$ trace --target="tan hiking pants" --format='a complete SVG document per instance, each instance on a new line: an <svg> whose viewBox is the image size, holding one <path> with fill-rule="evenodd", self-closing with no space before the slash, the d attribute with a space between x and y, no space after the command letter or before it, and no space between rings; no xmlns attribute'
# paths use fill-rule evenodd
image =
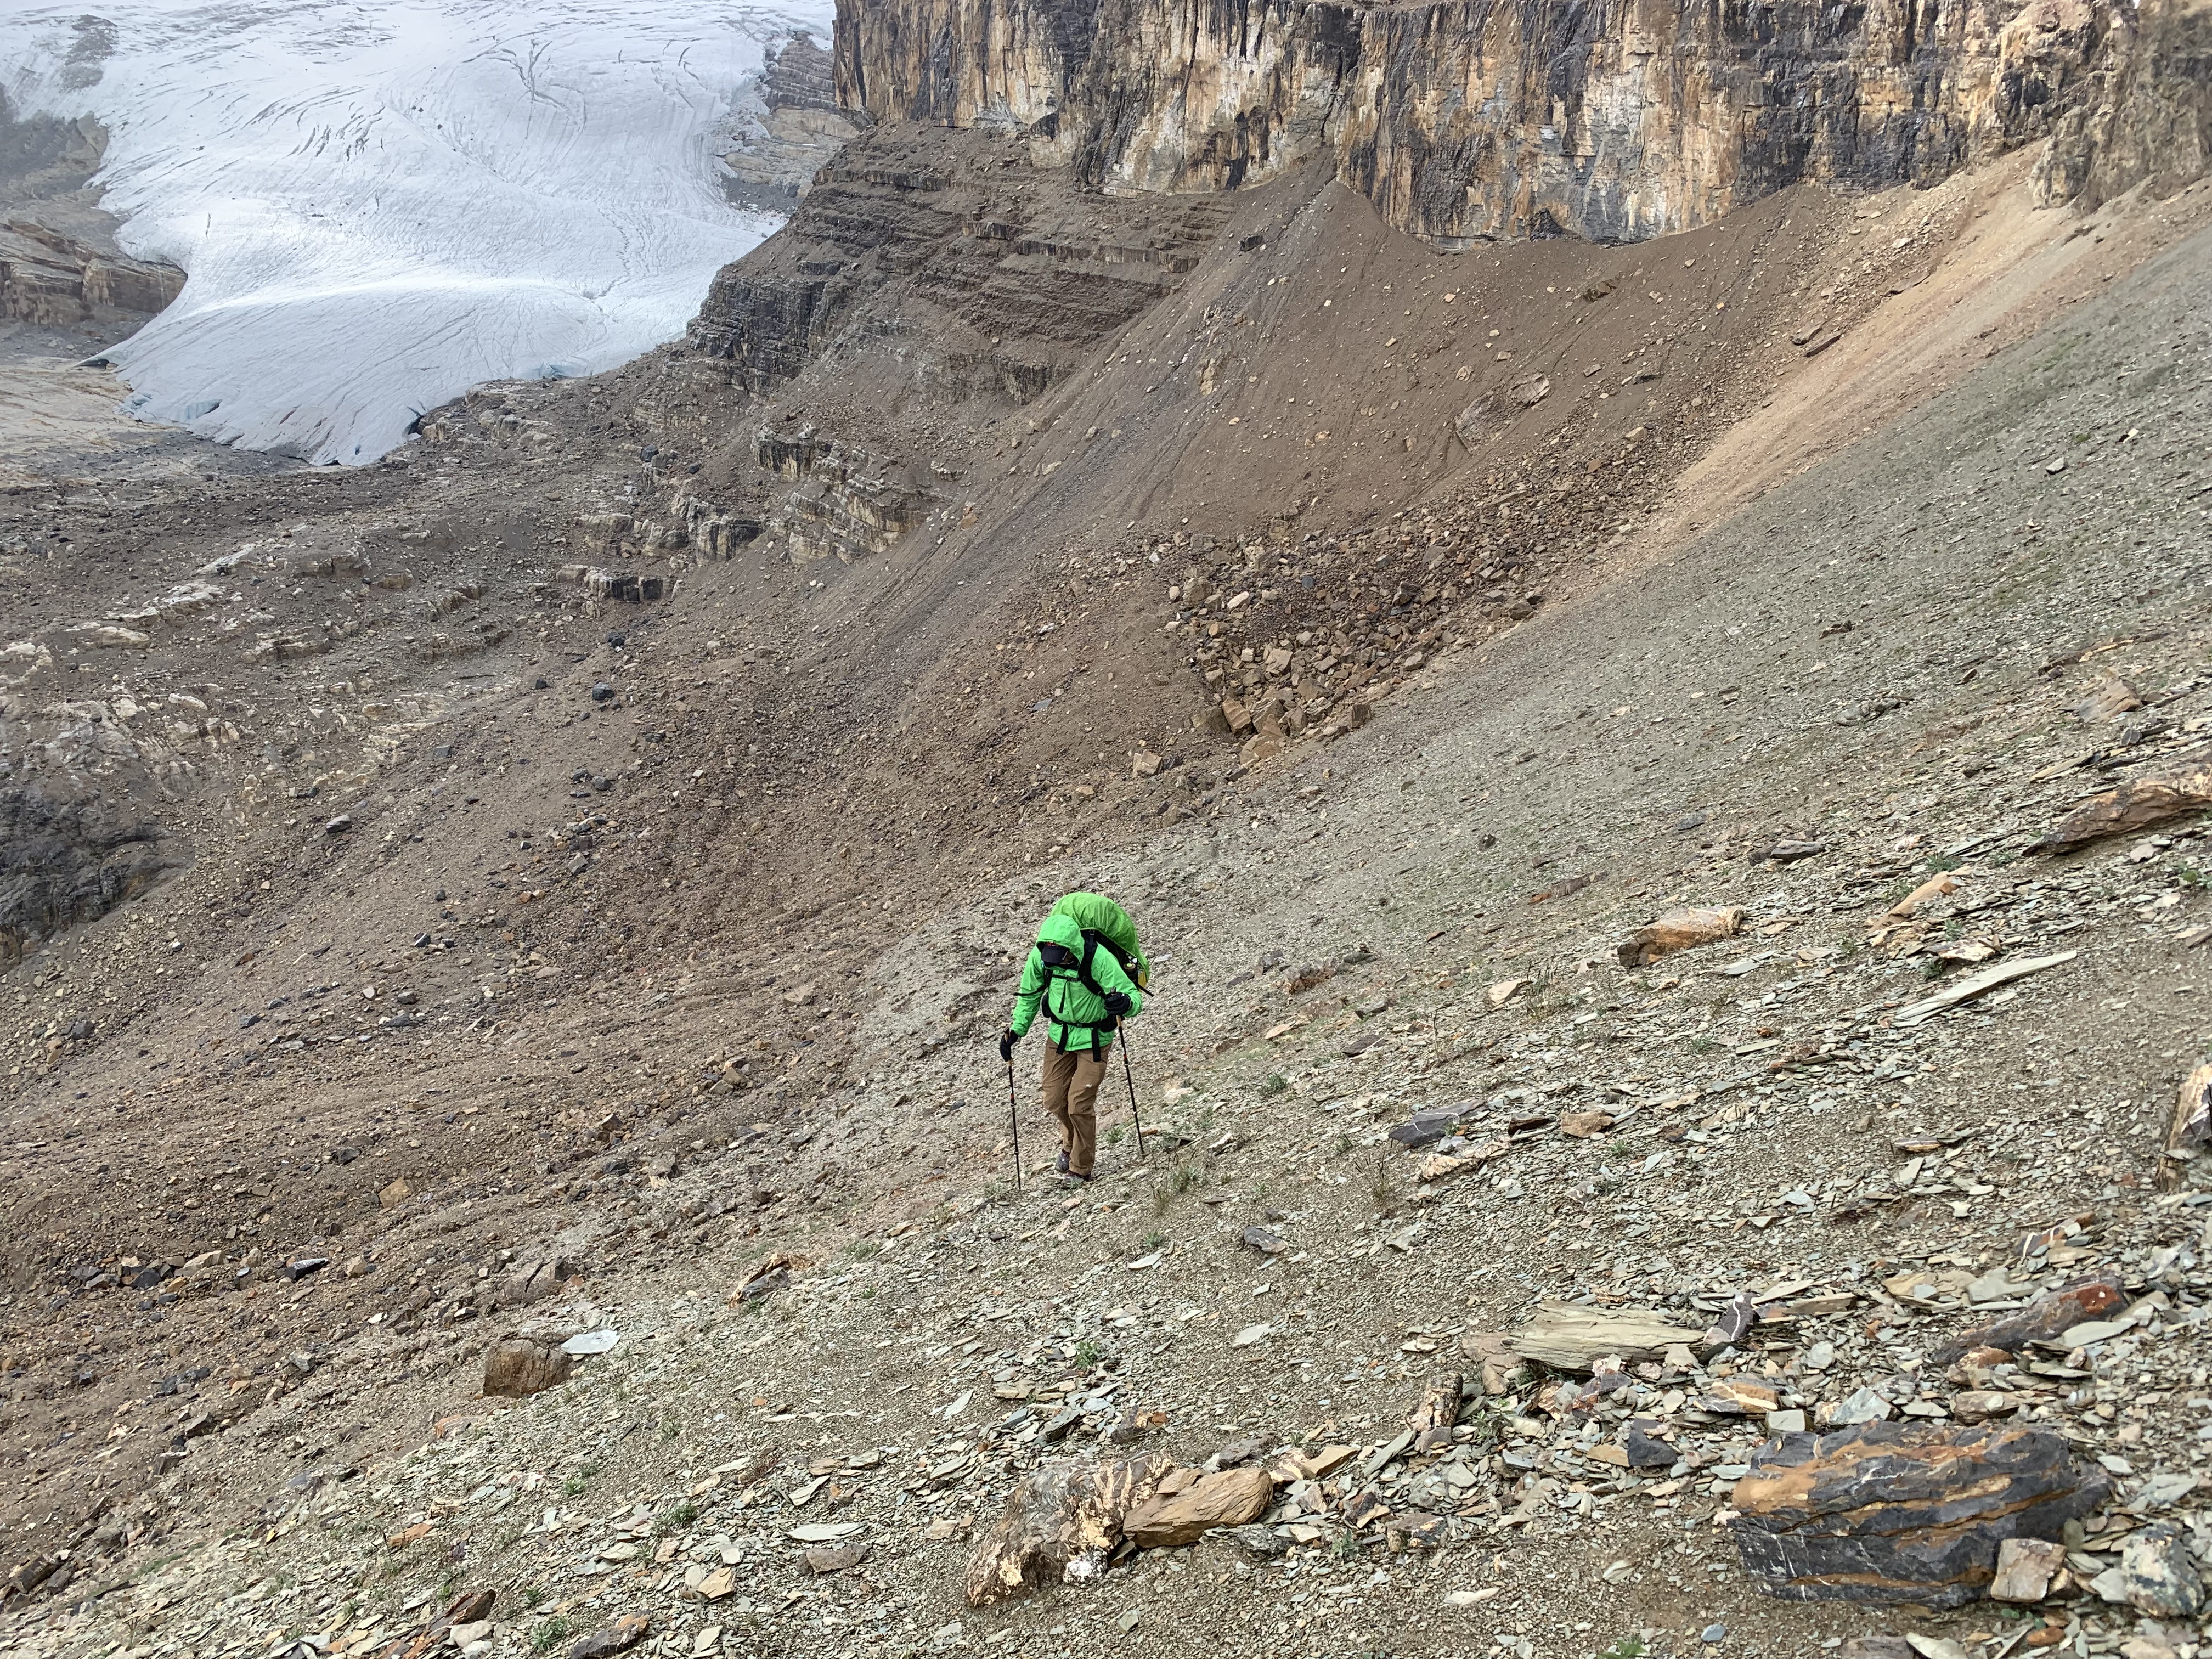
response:
<svg viewBox="0 0 2212 1659"><path fill-rule="evenodd" d="M1087 1177L1093 1173L1097 1133L1096 1100L1107 1073L1106 1056L1111 1050L1064 1052L1048 1040L1042 1082L1044 1107L1059 1124L1069 1173Z"/></svg>

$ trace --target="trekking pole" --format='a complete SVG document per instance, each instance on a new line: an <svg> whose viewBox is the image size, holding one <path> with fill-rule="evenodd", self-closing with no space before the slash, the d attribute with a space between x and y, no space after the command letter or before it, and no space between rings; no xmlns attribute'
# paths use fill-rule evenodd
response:
<svg viewBox="0 0 2212 1659"><path fill-rule="evenodd" d="M1144 1139L1140 1117L1139 1114L1129 1054L1127 1037L1124 1028L1122 1038L1125 1078L1128 1091L1139 1155L1144 1156Z"/></svg>
<svg viewBox="0 0 2212 1659"><path fill-rule="evenodd" d="M1012 1062L1010 1058L1007 1063L1009 1086L1010 1121L1012 1131L1016 1191L1018 1197L1021 1190L1022 1164L1019 1150L1018 1127L1018 1111Z"/></svg>

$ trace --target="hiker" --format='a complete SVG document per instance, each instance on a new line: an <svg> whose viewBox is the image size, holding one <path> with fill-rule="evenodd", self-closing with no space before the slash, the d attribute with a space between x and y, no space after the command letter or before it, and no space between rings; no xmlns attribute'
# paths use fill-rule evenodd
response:
<svg viewBox="0 0 2212 1659"><path fill-rule="evenodd" d="M1118 1023L1140 1010L1150 968L1139 946L1134 923L1120 906L1100 894L1074 893L1064 896L1043 921L1024 964L1009 1027L999 1043L1001 1058L1011 1066L1013 1047L1027 1033L1042 1005L1048 1024L1042 1083L1045 1107L1060 1126L1062 1147L1054 1168L1074 1182L1091 1181L1096 1148L1096 1099L1107 1072L1107 1058Z"/></svg>

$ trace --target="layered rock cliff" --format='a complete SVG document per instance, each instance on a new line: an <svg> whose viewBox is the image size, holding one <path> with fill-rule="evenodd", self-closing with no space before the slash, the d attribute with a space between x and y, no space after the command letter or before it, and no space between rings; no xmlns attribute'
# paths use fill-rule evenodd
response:
<svg viewBox="0 0 2212 1659"><path fill-rule="evenodd" d="M1020 131L1040 162L1072 162L1081 179L1109 192L1212 191L1248 185L1313 160L1324 161L1400 228L1442 245L1558 233L1626 241L1709 222L1735 206L1801 179L1869 187L1934 181L1969 161L2044 137L2110 94L2112 59L2132 41L2132 24L2115 8L2083 0L1871 0L1838 8L1811 3L1662 5L1650 0L1462 0L1371 7L1330 0L840 0L836 62L841 101L872 117Z"/></svg>

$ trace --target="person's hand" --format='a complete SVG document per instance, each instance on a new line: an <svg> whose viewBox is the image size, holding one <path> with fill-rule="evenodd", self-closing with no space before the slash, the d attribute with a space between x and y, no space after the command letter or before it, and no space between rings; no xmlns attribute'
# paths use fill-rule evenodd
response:
<svg viewBox="0 0 2212 1659"><path fill-rule="evenodd" d="M998 1048L1002 1061L1011 1065L1013 1049L1018 1040L1012 1031L1009 1030L1002 1034L999 1041Z"/></svg>
<svg viewBox="0 0 2212 1659"><path fill-rule="evenodd" d="M1104 1003L1108 1011L1117 1018L1127 1017L1132 1012L1133 1006L1131 1000L1126 994L1113 992L1105 995Z"/></svg>

